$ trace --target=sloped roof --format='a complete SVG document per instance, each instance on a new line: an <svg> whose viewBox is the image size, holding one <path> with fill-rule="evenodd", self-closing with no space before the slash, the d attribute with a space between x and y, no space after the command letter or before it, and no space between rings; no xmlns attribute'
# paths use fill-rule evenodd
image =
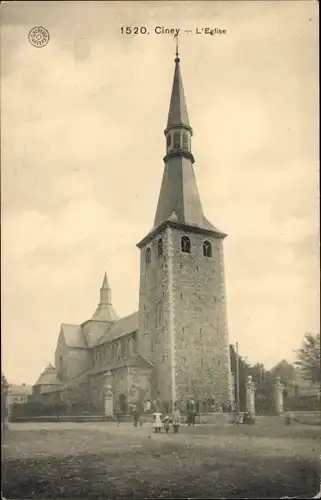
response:
<svg viewBox="0 0 321 500"><path fill-rule="evenodd" d="M99 340L96 345L100 345L104 343L122 336L138 330L138 312L135 312L123 318L114 323L105 333Z"/></svg>
<svg viewBox="0 0 321 500"><path fill-rule="evenodd" d="M208 230L216 232L220 234L224 234L212 224L204 215L203 220L203 227Z"/></svg>
<svg viewBox="0 0 321 500"><path fill-rule="evenodd" d="M118 320L118 317L112 305L110 304L99 304L92 318L94 320L109 322L114 322Z"/></svg>
<svg viewBox="0 0 321 500"><path fill-rule="evenodd" d="M175 59L175 66L170 105L168 116L167 124L167 128L172 126L179 125L184 125L190 128L190 124L187 109L182 80L179 64L180 60L177 56Z"/></svg>
<svg viewBox="0 0 321 500"><path fill-rule="evenodd" d="M95 346L111 327L111 323L100 321L90 320L82 325L83 334L87 340L87 345L89 348Z"/></svg>
<svg viewBox="0 0 321 500"><path fill-rule="evenodd" d="M37 381L34 385L34 386L41 385L60 385L61 383L60 379L55 369L51 363L49 363L49 364L46 368L42 373Z"/></svg>
<svg viewBox="0 0 321 500"><path fill-rule="evenodd" d="M86 338L80 325L68 324L64 323L61 325L61 329L64 336L65 342L68 347L80 348L84 348L88 347L86 342Z"/></svg>
<svg viewBox="0 0 321 500"><path fill-rule="evenodd" d="M135 355L128 358L117 360L114 363L107 366L98 366L89 371L88 373L90 376L94 376L104 372L121 368L128 367L138 367L142 368L153 369L154 367L153 363L146 358L140 354Z"/></svg>

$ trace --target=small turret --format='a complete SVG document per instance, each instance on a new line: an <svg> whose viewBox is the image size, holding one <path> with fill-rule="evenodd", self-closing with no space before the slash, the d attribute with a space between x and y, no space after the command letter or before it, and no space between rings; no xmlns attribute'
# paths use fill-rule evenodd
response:
<svg viewBox="0 0 321 500"><path fill-rule="evenodd" d="M107 273L105 272L102 285L100 291L100 301L94 314L92 318L93 320L111 322L117 321L119 318L116 313L112 305L111 289L108 282Z"/></svg>

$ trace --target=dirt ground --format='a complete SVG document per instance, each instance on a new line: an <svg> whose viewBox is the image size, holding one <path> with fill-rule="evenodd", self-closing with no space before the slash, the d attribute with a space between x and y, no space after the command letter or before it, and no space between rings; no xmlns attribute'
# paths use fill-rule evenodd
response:
<svg viewBox="0 0 321 500"><path fill-rule="evenodd" d="M114 423L11 424L3 439L2 494L7 499L36 499L59 498L63 499L166 498L277 498L284 496L315 495L319 489L321 445L320 427L297 424L286 427L282 421L265 419L252 426L206 425L193 427L181 426L179 434L153 434L151 424L136 428L126 422L118 426Z"/></svg>

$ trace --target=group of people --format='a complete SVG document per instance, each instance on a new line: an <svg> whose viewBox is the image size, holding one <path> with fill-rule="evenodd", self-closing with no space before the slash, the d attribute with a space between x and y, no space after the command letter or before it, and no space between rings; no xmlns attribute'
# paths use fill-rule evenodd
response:
<svg viewBox="0 0 321 500"><path fill-rule="evenodd" d="M161 432L162 428L163 427L166 433L168 433L170 429L171 424L172 425L174 433L178 433L181 418L179 409L176 407L174 407L173 411L171 416L167 414L166 413L162 419L162 414L159 412L155 412L153 415L153 423L154 431L155 433L160 432Z"/></svg>
<svg viewBox="0 0 321 500"><path fill-rule="evenodd" d="M172 413L167 412L163 413L156 411L152 414L153 418L153 423L154 433L160 433L163 428L165 432L168 433L172 427L174 433L178 433L181 422L181 415L178 406L174 406ZM134 427L143 426L144 420L143 416L143 412L138 409L136 405L132 405L131 414L132 414L133 422ZM189 411L187 417L187 424L190 426L194 426L196 421L196 412L192 411ZM116 412L117 426L120 426L121 416L120 412Z"/></svg>

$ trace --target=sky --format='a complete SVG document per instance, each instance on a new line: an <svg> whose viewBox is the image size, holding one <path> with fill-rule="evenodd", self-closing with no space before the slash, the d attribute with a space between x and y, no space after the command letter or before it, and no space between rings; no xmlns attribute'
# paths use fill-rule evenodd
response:
<svg viewBox="0 0 321 500"><path fill-rule="evenodd" d="M165 140L164 136L173 77L175 44L172 35L155 34L155 26L181 29L179 39L182 74L189 115L194 132L193 149L196 176L205 215L218 228L229 235L224 242L230 343L239 342L240 353L251 363L262 362L268 369L283 358L291 361L306 332L319 332L319 268L318 19L317 1L140 2L3 2L1 8L1 201L2 243L1 248L2 368L9 382L33 384L49 362L53 362L61 322L80 324L94 315L105 270L108 274L115 308L120 317L138 309L139 251L136 245L152 228L164 166ZM36 48L28 42L28 32L36 25L45 26L51 37L46 47ZM145 26L150 34L122 35L121 26ZM225 35L196 34L196 28L225 28Z"/></svg>

